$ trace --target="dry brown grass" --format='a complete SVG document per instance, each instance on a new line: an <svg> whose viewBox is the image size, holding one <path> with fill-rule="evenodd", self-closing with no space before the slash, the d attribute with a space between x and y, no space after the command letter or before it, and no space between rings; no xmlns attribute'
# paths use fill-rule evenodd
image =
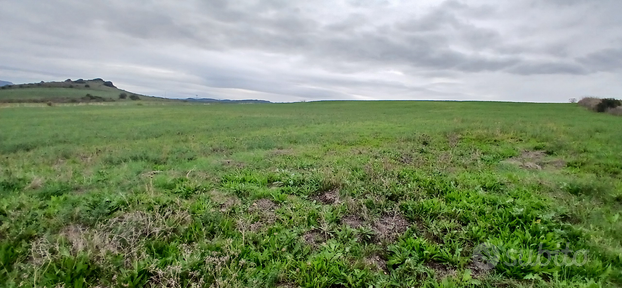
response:
<svg viewBox="0 0 622 288"><path fill-rule="evenodd" d="M38 265L51 261L60 255L62 251L68 249L70 254L87 253L97 260L103 260L107 253L126 255L126 264L130 264L132 260L142 257L142 249L144 241L150 238L166 240L169 236L175 233L178 228L188 225L191 220L190 216L186 211L158 210L152 213L136 212L127 213L100 224L93 228L88 228L76 225L67 226L59 233L59 237L54 238L48 237L43 237L36 240L31 247L31 254L33 262Z"/></svg>
<svg viewBox="0 0 622 288"><path fill-rule="evenodd" d="M578 104L591 110L596 111L597 104L598 105L601 101L602 99L594 97L585 97L578 101Z"/></svg>
<svg viewBox="0 0 622 288"><path fill-rule="evenodd" d="M622 106L619 106L615 108L611 108L607 110L607 113L618 116L622 116Z"/></svg>

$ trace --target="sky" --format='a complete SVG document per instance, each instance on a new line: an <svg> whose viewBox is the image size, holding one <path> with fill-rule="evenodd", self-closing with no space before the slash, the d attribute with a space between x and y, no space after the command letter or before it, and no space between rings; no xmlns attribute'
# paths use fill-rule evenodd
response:
<svg viewBox="0 0 622 288"><path fill-rule="evenodd" d="M0 79L16 83L101 78L112 81L118 87L136 93L173 98L263 99L278 102L329 100L456 100L564 102L585 96L622 98L622 0L475 0L471 1L385 0L319 0L309 1L275 0L258 1L254 0L109 0L105 1L81 0L0 0Z"/></svg>

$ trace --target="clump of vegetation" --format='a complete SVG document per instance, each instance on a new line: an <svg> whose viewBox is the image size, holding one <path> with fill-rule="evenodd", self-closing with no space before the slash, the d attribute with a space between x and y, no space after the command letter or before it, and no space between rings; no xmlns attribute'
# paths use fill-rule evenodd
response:
<svg viewBox="0 0 622 288"><path fill-rule="evenodd" d="M137 100L141 100L141 98L137 95L133 94L129 96L130 99L135 101Z"/></svg>
<svg viewBox="0 0 622 288"><path fill-rule="evenodd" d="M95 96L90 94L86 94L85 96L81 98L81 100L89 102L97 102L114 101L113 99L106 98L99 96Z"/></svg>
<svg viewBox="0 0 622 288"><path fill-rule="evenodd" d="M124 93L120 93L119 95L119 99L126 99L127 98L127 94L123 92Z"/></svg>
<svg viewBox="0 0 622 288"><path fill-rule="evenodd" d="M622 106L622 101L617 99L611 98L606 98L604 99L592 97L585 97L578 102L578 104L589 109L593 111L602 113L605 112L615 115L620 115L620 106Z"/></svg>
<svg viewBox="0 0 622 288"><path fill-rule="evenodd" d="M598 112L605 112L610 109L613 109L621 105L622 105L622 101L616 99L610 98L604 98L606 99L602 99L600 103L597 105L596 110Z"/></svg>

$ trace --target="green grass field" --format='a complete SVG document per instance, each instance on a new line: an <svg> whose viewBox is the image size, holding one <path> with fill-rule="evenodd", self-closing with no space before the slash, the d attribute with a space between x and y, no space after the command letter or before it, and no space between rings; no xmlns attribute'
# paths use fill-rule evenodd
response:
<svg viewBox="0 0 622 288"><path fill-rule="evenodd" d="M539 104L476 102L324 102L254 105L72 106L0 107L0 287L619 287L622 283L622 137L621 118L585 110L573 104ZM473 255L483 247L488 261L474 261ZM567 249L571 258L550 254Z"/></svg>

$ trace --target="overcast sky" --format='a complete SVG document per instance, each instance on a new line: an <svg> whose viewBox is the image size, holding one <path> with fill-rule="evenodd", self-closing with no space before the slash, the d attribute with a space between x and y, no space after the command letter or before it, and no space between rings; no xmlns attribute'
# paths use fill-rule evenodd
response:
<svg viewBox="0 0 622 288"><path fill-rule="evenodd" d="M342 99L346 100L401 99L486 100L553 102L567 102L569 98L588 95L622 98L622 0L515 0L439 1L385 0L322 0L304 1L282 0L257 1L249 0L131 0L86 1L82 0L0 0L0 79L18 83L84 78L102 78L113 81L120 88L142 94L180 98L199 97L288 101Z"/></svg>

